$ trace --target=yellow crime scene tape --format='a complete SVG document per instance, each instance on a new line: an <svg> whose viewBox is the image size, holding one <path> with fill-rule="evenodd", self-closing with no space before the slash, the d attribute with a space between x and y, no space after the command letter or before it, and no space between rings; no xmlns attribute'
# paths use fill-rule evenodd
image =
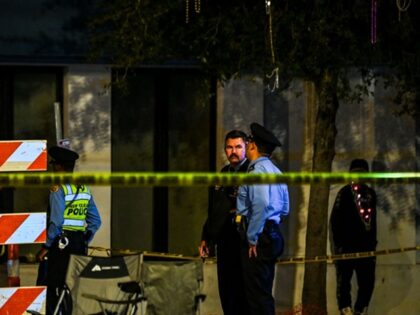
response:
<svg viewBox="0 0 420 315"><path fill-rule="evenodd" d="M126 187L157 186L173 187L180 186L201 186L224 185L261 184L283 183L296 185L303 184L323 184L346 183L360 180L371 183L389 184L400 183L406 184L420 182L420 172L375 173L359 173L339 172L327 173L291 172L280 174L259 174L245 173L241 174L219 173L198 173L194 172L188 173L156 173L134 172L127 173L113 172L97 172L63 173L29 173L0 173L0 187L45 187L53 185L69 183L102 186Z"/></svg>
<svg viewBox="0 0 420 315"><path fill-rule="evenodd" d="M67 183L103 186L126 187L136 187L163 186L167 187L188 186L237 185L248 184L260 184L283 183L296 185L305 184L327 184L346 183L354 181L361 181L382 184L407 184L420 182L420 172L368 173L338 172L326 173L292 172L280 174L259 174L203 173L172 173L168 172L162 173L132 172L128 173L116 172L97 172L63 173L29 173L0 173L0 187L22 187L26 188L48 186ZM292 264L318 262L329 262L337 260L355 259L420 250L420 246L403 248L336 255L330 255L310 257L297 257L281 259L277 263L284 264ZM198 257L191 257L173 254L143 252L145 256L175 259L201 259ZM124 253L136 253L136 251L116 250L95 247L90 249L94 251L107 251L108 255L115 252Z"/></svg>
<svg viewBox="0 0 420 315"><path fill-rule="evenodd" d="M346 253L337 255L329 255L309 257L301 257L281 258L276 262L279 264L297 264L308 263L331 262L342 260L359 259L406 252L420 250L420 245L416 246L392 249L387 249L374 251L350 253ZM118 249L118 250L100 247L89 247L92 255L96 252L106 251L107 255L110 256L114 254L123 255L137 254L142 253L146 257L165 259L184 260L196 260L201 259L201 257L185 256L178 254L150 252L137 250ZM216 259L210 258L210 261Z"/></svg>

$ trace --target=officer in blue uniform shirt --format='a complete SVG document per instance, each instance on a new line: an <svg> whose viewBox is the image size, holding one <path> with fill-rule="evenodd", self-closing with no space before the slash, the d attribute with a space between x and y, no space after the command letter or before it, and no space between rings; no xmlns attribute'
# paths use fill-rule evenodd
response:
<svg viewBox="0 0 420 315"><path fill-rule="evenodd" d="M283 251L284 243L279 227L282 219L289 214L289 198L287 184L263 184L261 185L244 185L239 187L237 202L237 218L238 230L242 237L241 248L241 259L246 296L249 313L253 315L274 315L276 310L272 291L276 261ZM278 139L269 131L257 123L252 123L250 127L251 131L246 148L246 156L250 162L248 172L254 174L268 173L273 174L281 174L280 170L269 158L276 147L281 145Z"/></svg>
<svg viewBox="0 0 420 315"><path fill-rule="evenodd" d="M55 308L58 302L58 298L65 283L65 278L70 256L72 254L77 254L82 255L87 253L87 245L92 239L101 224L100 216L92 195L88 187L81 185L65 184L51 186L49 200L49 210L47 234L47 239L45 244L37 256L38 260L42 261L48 253L47 280L47 314L53 314ZM49 149L48 153L52 159L53 170L57 172L73 172L76 160L80 157L77 153L65 147L58 146L54 146ZM62 309L62 314L71 314L71 309Z"/></svg>

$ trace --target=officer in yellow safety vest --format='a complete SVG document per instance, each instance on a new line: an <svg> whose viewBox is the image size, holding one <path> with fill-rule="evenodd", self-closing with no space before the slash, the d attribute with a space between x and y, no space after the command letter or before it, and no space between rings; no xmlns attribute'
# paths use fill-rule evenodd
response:
<svg viewBox="0 0 420 315"><path fill-rule="evenodd" d="M70 254L86 254L87 250L87 244L92 240L94 235L101 225L101 221L99 213L89 188L83 185L65 184L59 186L57 185L51 186L49 200L49 211L47 235L47 239L45 244L37 256L38 260L42 261L48 253L47 282L47 314L53 314L55 308L58 302L59 296L65 284L65 278L70 256ZM80 157L77 153L65 147L59 146L53 146L48 151L51 158L51 163L55 172L73 172L76 160ZM63 314L70 314L71 310L62 310Z"/></svg>

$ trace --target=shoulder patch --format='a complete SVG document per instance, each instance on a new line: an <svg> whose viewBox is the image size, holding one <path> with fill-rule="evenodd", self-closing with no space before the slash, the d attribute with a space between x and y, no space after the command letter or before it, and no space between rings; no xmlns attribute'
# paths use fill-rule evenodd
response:
<svg viewBox="0 0 420 315"><path fill-rule="evenodd" d="M58 185L54 185L50 187L50 191L53 192L57 192L59 190L59 186Z"/></svg>

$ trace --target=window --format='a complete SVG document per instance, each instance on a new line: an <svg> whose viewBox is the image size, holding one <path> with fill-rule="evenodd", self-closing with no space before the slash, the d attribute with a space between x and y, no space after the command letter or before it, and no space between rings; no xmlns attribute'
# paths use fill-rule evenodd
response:
<svg viewBox="0 0 420 315"><path fill-rule="evenodd" d="M213 121L215 107L211 103L209 82L198 70L160 69L139 69L128 76L126 90L113 90L112 111L112 171L177 172L209 171L214 168L213 163L214 151L213 147L215 131L211 131L215 125ZM196 248L201 236L201 228L207 214L208 191L206 187L195 188L191 187L143 187L139 188L112 188L112 247L159 251L191 255L197 252Z"/></svg>

